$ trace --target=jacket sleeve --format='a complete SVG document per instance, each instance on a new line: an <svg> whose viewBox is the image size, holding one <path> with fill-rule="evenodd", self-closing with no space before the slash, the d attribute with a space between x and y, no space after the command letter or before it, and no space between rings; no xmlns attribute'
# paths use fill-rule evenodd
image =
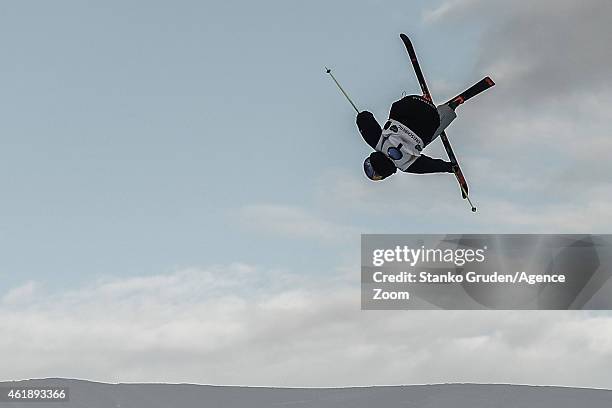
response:
<svg viewBox="0 0 612 408"><path fill-rule="evenodd" d="M405 172L410 173L420 174L437 173L451 173L453 172L451 163L440 159L434 159L425 155L420 155L418 159L405 170Z"/></svg>
<svg viewBox="0 0 612 408"><path fill-rule="evenodd" d="M370 145L374 150L382 134L382 130L380 126L376 120L371 112L363 111L358 114L356 120L357 126L363 138L369 146Z"/></svg>

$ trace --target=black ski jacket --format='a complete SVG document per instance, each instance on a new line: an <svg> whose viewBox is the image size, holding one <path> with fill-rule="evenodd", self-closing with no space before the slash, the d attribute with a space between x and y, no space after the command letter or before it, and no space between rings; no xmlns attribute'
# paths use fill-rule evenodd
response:
<svg viewBox="0 0 612 408"><path fill-rule="evenodd" d="M434 135L440 124L440 120L438 112L436 108L431 102L419 95L409 95L393 103L390 111L389 118L398 121L406 126L410 129L422 139L425 147L431 142ZM358 114L356 119L358 128L364 140L375 150L382 133L382 128L376 120L371 112L363 111ZM434 168L445 171L451 171L450 164L439 159L434 159L422 154L419 157L406 171L410 173L429 173Z"/></svg>

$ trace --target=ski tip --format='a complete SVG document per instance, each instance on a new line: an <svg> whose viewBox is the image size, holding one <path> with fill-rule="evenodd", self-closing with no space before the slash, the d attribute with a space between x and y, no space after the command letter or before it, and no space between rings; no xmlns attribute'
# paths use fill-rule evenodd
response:
<svg viewBox="0 0 612 408"><path fill-rule="evenodd" d="M494 86L495 84L493 80L488 76L484 78L484 80L488 86Z"/></svg>

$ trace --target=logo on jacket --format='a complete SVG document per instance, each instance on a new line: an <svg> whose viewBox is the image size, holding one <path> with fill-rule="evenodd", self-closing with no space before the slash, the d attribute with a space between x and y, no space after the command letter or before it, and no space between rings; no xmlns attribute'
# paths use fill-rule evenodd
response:
<svg viewBox="0 0 612 408"><path fill-rule="evenodd" d="M394 160L398 160L402 159L403 155L403 154L399 148L395 147L391 146L393 147L388 148L387 153L388 156Z"/></svg>

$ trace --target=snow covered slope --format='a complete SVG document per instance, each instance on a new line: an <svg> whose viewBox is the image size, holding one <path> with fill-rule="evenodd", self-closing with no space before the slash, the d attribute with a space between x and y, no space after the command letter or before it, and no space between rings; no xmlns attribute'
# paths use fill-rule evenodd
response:
<svg viewBox="0 0 612 408"><path fill-rule="evenodd" d="M302 408L338 408L342 407L365 408L533 408L612 408L612 391L603 390L505 385L485 385L463 384L322 389L254 388L245 387L157 384L107 384L76 380L55 379L2 382L0 386L60 386L69 388L70 401L65 403L0 403L0 407L39 407L138 408L189 408L193 407L246 408L266 408L279 407Z"/></svg>

